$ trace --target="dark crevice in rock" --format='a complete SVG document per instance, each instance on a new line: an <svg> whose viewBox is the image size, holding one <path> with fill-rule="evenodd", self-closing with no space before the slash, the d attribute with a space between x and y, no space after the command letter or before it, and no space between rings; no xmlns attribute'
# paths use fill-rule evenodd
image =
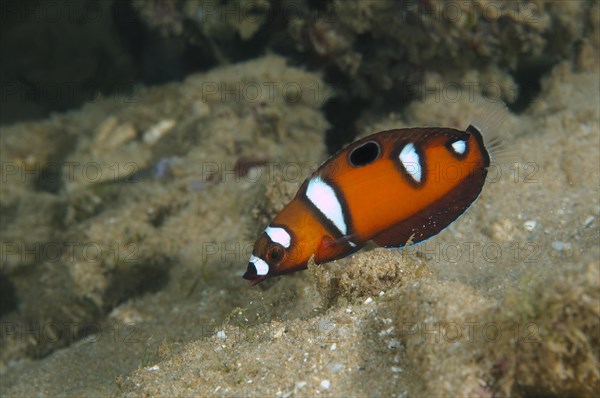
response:
<svg viewBox="0 0 600 398"><path fill-rule="evenodd" d="M17 309L17 300L14 286L4 274L4 273L0 271L0 316L2 316Z"/></svg>
<svg viewBox="0 0 600 398"><path fill-rule="evenodd" d="M338 98L334 98L325 104L323 108L325 115L331 126L327 131L326 136L326 144L328 152L332 154L354 140L358 132L355 123L367 105L366 101L359 99L342 100Z"/></svg>
<svg viewBox="0 0 600 398"><path fill-rule="evenodd" d="M517 96L515 101L507 104L508 108L513 112L518 114L524 112L531 103L537 101L537 98L541 91L541 80L543 76L551 70L555 63L547 59L539 59L521 63L514 72L513 76L518 88Z"/></svg>

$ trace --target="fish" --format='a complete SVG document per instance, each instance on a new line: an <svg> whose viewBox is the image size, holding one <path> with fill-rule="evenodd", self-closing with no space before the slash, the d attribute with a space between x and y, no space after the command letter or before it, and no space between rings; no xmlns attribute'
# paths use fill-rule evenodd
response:
<svg viewBox="0 0 600 398"><path fill-rule="evenodd" d="M465 130L445 127L419 127L388 130L366 136L334 154L303 182L295 196L279 213L256 240L243 278L255 285L269 278L307 269L309 261L312 257L316 265L343 258L363 248L370 241L385 248L398 248L422 242L438 234L461 216L479 196L485 183L492 158L483 137L483 128L472 122ZM491 115L491 119L498 125L498 118Z"/></svg>

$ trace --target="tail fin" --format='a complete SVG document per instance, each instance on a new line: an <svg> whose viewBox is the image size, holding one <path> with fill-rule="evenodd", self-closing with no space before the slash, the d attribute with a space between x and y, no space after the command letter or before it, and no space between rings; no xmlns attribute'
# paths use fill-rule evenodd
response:
<svg viewBox="0 0 600 398"><path fill-rule="evenodd" d="M514 162L517 158L514 148L510 146L511 134L507 133L506 129L509 124L508 120L510 116L509 111L504 103L499 100L495 102L487 102L479 106L473 116L471 126L480 132L483 137L485 146L488 151L492 161L501 164L509 164Z"/></svg>

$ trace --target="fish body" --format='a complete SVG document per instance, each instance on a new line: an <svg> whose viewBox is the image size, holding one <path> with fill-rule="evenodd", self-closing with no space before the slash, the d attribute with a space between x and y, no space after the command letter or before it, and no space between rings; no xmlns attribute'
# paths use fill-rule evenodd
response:
<svg viewBox="0 0 600 398"><path fill-rule="evenodd" d="M293 199L275 218L256 241L244 278L256 284L267 278L306 269L311 256L319 264L342 258L360 249L370 240L383 247L398 247L421 242L437 234L458 218L476 199L482 190L490 163L490 155L486 149L480 129L471 124L465 131L449 128L414 128L390 130L373 134L353 143L324 162L302 185Z"/></svg>

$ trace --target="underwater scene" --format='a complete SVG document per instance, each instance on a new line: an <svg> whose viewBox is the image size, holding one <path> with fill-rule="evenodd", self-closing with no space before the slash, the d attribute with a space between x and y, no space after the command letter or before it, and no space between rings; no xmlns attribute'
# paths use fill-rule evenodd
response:
<svg viewBox="0 0 600 398"><path fill-rule="evenodd" d="M5 397L574 397L597 397L600 385L600 3L592 0L408 0L8 0L0 2L0 131L0 396Z"/></svg>

